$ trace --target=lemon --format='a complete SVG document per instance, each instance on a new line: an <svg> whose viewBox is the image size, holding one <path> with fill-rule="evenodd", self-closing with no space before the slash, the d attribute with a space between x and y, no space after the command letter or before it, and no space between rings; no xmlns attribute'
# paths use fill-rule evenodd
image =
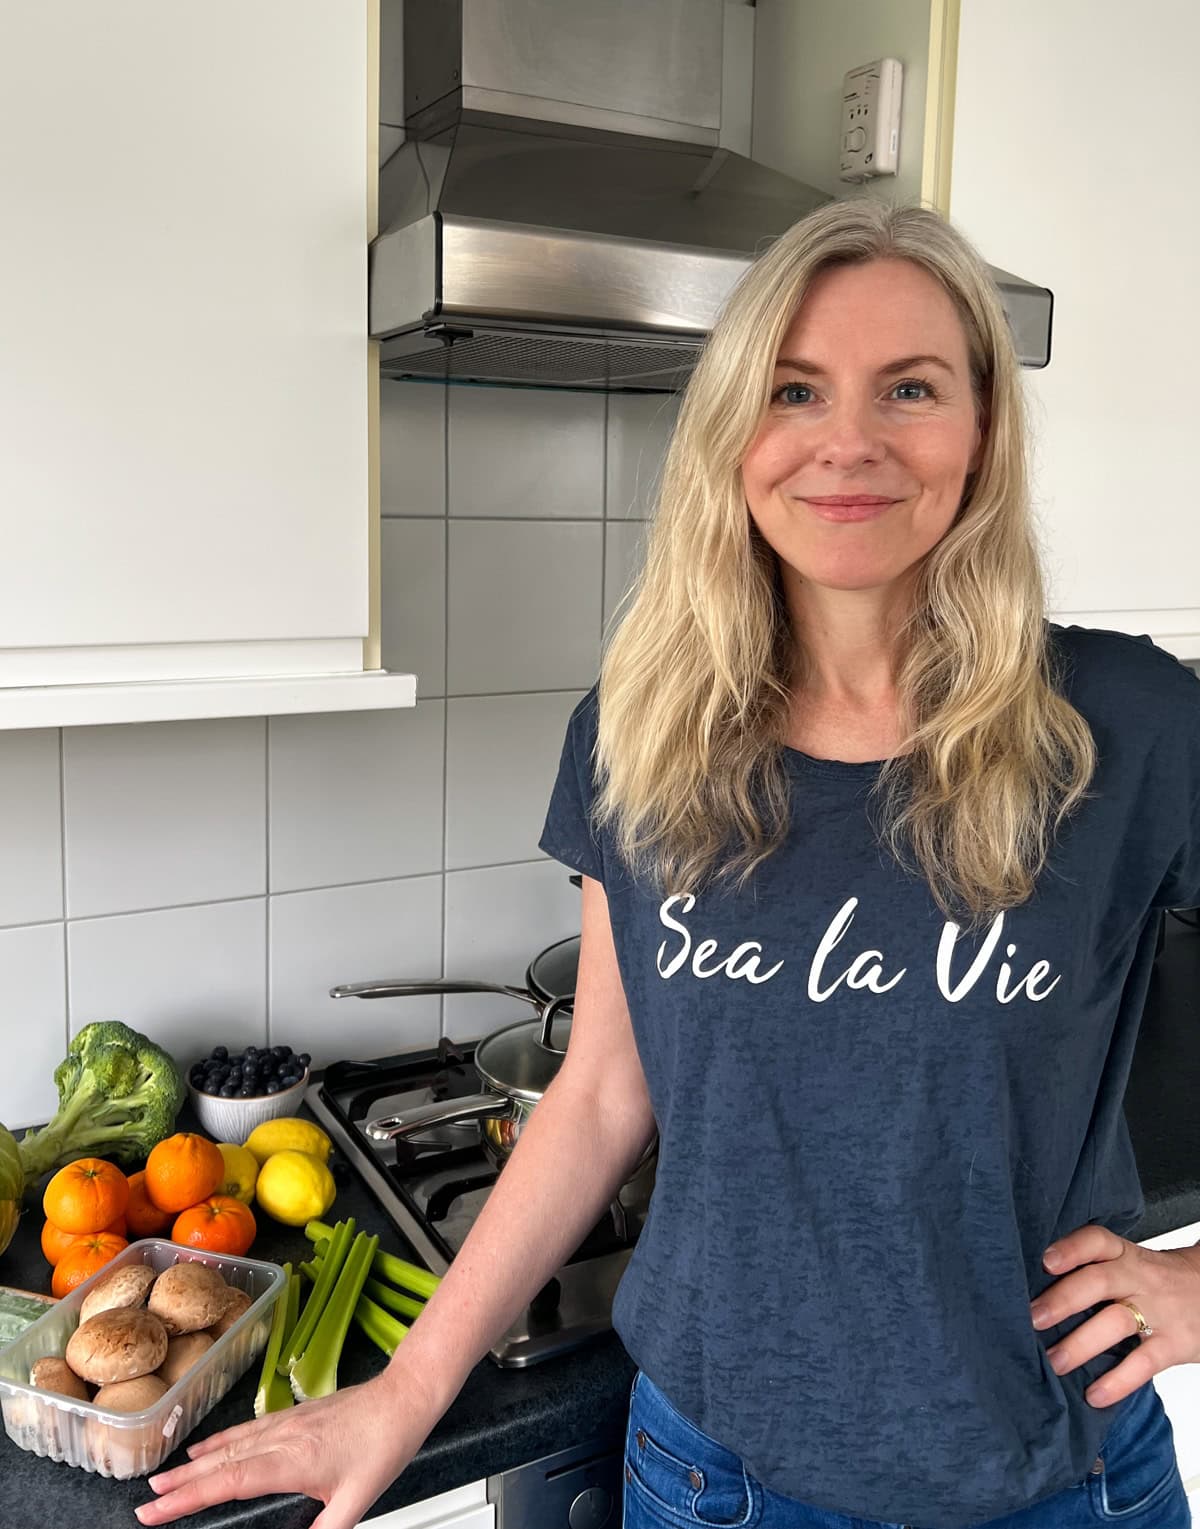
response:
<svg viewBox="0 0 1200 1529"><path fill-rule="evenodd" d="M243 1145L253 1154L260 1166L273 1154L286 1150L303 1152L318 1157L322 1163L327 1162L332 1149L331 1139L314 1123L298 1117L282 1117L264 1122L254 1129Z"/></svg>
<svg viewBox="0 0 1200 1529"><path fill-rule="evenodd" d="M245 1147L221 1141L217 1145L224 1162L224 1180L214 1193L233 1197L247 1205L252 1205L259 1168L258 1160Z"/></svg>
<svg viewBox="0 0 1200 1529"><path fill-rule="evenodd" d="M256 1186L258 1204L273 1218L288 1225L301 1226L311 1219L323 1217L332 1205L337 1190L332 1175L321 1158L313 1154L291 1149L283 1149L270 1155L260 1169Z"/></svg>

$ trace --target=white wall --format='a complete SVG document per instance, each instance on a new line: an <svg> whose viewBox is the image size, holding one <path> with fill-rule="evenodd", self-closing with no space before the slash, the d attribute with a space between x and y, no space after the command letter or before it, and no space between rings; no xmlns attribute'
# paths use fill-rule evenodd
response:
<svg viewBox="0 0 1200 1529"><path fill-rule="evenodd" d="M1200 52L1200 8L1191 0L1163 0L1136 10L1119 0L967 0L961 18L950 214L992 261L1053 288L1056 299L1052 362L1045 371L1027 374L1037 433L1036 487L1056 615L1171 638L1180 657L1200 657L1200 533L1197 529L1196 376L1200 344L1200 303L1197 299L1200 199L1188 149L1194 116L1194 61Z"/></svg>
<svg viewBox="0 0 1200 1529"><path fill-rule="evenodd" d="M930 0L758 0L755 12L755 70L752 148L754 158L836 196L859 194L859 187L838 180L840 111L843 75L850 69L884 56L898 57L905 70L897 175L869 182L870 193L901 202L920 198L926 85L930 27Z"/></svg>
<svg viewBox="0 0 1200 1529"><path fill-rule="evenodd" d="M382 388L383 663L418 671L418 706L413 710L0 733L0 1104L0 1120L13 1127L45 1119L56 1103L51 1074L75 1029L96 1018L120 1018L162 1040L184 1064L216 1043L287 1042L321 1060L382 1055L451 1038L469 1040L525 1013L497 997L335 1003L326 992L337 981L432 974L519 982L532 955L579 928L579 894L536 848L569 710L597 676L603 620L623 590L642 533L646 490L658 467L674 400L389 383Z"/></svg>

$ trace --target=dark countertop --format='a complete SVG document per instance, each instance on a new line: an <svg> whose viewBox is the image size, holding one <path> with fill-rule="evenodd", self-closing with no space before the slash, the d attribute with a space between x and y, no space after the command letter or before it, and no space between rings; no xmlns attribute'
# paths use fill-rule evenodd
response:
<svg viewBox="0 0 1200 1529"><path fill-rule="evenodd" d="M623 1427L634 1366L617 1338L609 1334L576 1351L524 1370L501 1369L488 1359L480 1363L412 1463L378 1501L372 1513L379 1514L554 1453L598 1435L618 1436ZM0 1431L0 1529L37 1529L52 1522L56 1529L109 1529L138 1523L131 1509L154 1496L144 1480L115 1481L21 1451ZM180 1522L200 1529L237 1525L241 1529L308 1529L320 1508L310 1498L276 1496L215 1507ZM48 1292L50 1271L40 1251L41 1208L27 1209L15 1239L0 1260L0 1282ZM421 1262L372 1202L354 1172L335 1156L331 1163L340 1191L331 1217L355 1216L360 1228L380 1231L382 1247ZM188 1437L192 1441L251 1418L260 1365L259 1359ZM259 1232L249 1256L279 1262L306 1259L312 1251L299 1229L286 1228L257 1210ZM385 1366L385 1358L352 1326L339 1367L339 1382L349 1384L367 1379ZM161 1469L187 1462L182 1446L170 1456Z"/></svg>
<svg viewBox="0 0 1200 1529"><path fill-rule="evenodd" d="M634 1366L617 1338L610 1335L574 1352L525 1370L501 1370L488 1359L479 1364L412 1464L377 1502L374 1513L382 1513L536 1459L597 1435L620 1433ZM1200 1076L1200 933L1168 918L1164 946L1151 987L1126 1101L1126 1110L1143 1184L1147 1212L1131 1236L1138 1241L1200 1220L1200 1114L1194 1098ZM59 1529L103 1529L136 1522L131 1509L152 1495L143 1480L116 1482L22 1452L0 1434L0 1529L30 1529L50 1521ZM311 1500L296 1496L263 1498L209 1510L181 1522L201 1529L308 1529L319 1509ZM31 1209L0 1265L0 1279L9 1284L47 1290L50 1276L38 1246L41 1215ZM335 1213L382 1232L384 1245L403 1255L414 1256L371 1202L354 1173L334 1158L339 1193ZM258 1361L190 1436L198 1438L251 1417ZM259 1216L260 1231L251 1256L279 1261L306 1258L309 1248L301 1233ZM366 1379L383 1366L383 1357L352 1328L339 1374L345 1384ZM166 1462L164 1469L186 1459L181 1448Z"/></svg>

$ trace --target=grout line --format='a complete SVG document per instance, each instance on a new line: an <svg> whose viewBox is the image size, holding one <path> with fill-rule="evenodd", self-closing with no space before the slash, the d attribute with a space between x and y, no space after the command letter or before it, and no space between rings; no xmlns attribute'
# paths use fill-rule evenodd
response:
<svg viewBox="0 0 1200 1529"><path fill-rule="evenodd" d="M443 442L444 464L444 633L443 668L447 695L443 699L441 890L441 906L440 975L444 979L447 968L448 888L446 865L448 841L448 727L449 719L450 549L449 539L451 482L449 385L443 388L444 410L444 425ZM440 1039L445 1037L445 995L440 995L438 1002L438 1032Z"/></svg>
<svg viewBox="0 0 1200 1529"><path fill-rule="evenodd" d="M546 686L528 690L518 690L508 689L500 691L442 693L421 695L418 699L418 703L455 699L459 700L516 698L547 695L585 694L594 681L594 675L592 679L567 686Z"/></svg>
<svg viewBox="0 0 1200 1529"><path fill-rule="evenodd" d="M67 939L67 851L65 773L65 729L58 728L59 791L60 805L60 874L62 897L62 948L63 960L65 1052L69 1047L71 1028L70 995L70 966L69 943Z"/></svg>
<svg viewBox="0 0 1200 1529"><path fill-rule="evenodd" d="M601 566L600 634L598 651L602 659L604 642L607 569L607 547L609 520L608 509L609 393L604 396L602 456L602 480L601 485L602 511Z"/></svg>
<svg viewBox="0 0 1200 1529"><path fill-rule="evenodd" d="M265 730L264 765L265 812L264 837L266 902L264 928L264 1043L268 1048L271 1044L271 929L272 925L271 900L271 742L272 729L269 718L264 718Z"/></svg>
<svg viewBox="0 0 1200 1529"><path fill-rule="evenodd" d="M213 907L236 903L251 903L266 897L265 892L226 897L218 897L179 903L158 904L147 907L123 908L94 914L78 915L62 920L67 925L94 922L105 919L136 917L146 914L180 911L188 909ZM3 928L34 927L21 925L7 925ZM60 922L58 920L40 922ZM404 879L400 878L380 878L385 879Z"/></svg>
<svg viewBox="0 0 1200 1529"><path fill-rule="evenodd" d="M649 517L618 514L609 517L602 513L592 516L577 515L545 516L496 514L492 515L451 514L447 511L446 517L453 522L500 523L511 523L531 525L560 525L573 524L592 525L608 518L619 522L627 520L645 522ZM403 522L426 520L438 521L444 517L437 515L389 515L381 518Z"/></svg>

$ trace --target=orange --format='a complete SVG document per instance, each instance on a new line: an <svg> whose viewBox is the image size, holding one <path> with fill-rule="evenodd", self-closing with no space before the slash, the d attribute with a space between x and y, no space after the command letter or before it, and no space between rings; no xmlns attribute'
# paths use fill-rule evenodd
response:
<svg viewBox="0 0 1200 1529"><path fill-rule="evenodd" d="M144 1171L139 1171L129 1177L129 1199L126 1211L128 1230L133 1238L155 1237L165 1234L171 1223L171 1213L158 1208L150 1198L146 1189Z"/></svg>
<svg viewBox="0 0 1200 1529"><path fill-rule="evenodd" d="M248 1206L231 1196L213 1195L201 1203L186 1209L175 1219L170 1239L185 1245L233 1255L243 1255L252 1244L257 1230L254 1216Z"/></svg>
<svg viewBox="0 0 1200 1529"><path fill-rule="evenodd" d="M203 1136L186 1132L176 1134L157 1144L149 1154L144 1172L145 1188L152 1202L161 1210L177 1213L197 1204L213 1193L224 1180L224 1161L216 1144Z"/></svg>
<svg viewBox="0 0 1200 1529"><path fill-rule="evenodd" d="M129 1244L125 1239L108 1233L100 1232L95 1234L79 1236L63 1253L54 1269L51 1288L53 1296L61 1298L96 1273Z"/></svg>
<svg viewBox="0 0 1200 1529"><path fill-rule="evenodd" d="M47 1218L62 1231L74 1234L100 1232L124 1213L129 1197L128 1182L123 1173L111 1163L99 1158L83 1158L66 1165L51 1178L44 1193L43 1208Z"/></svg>
<svg viewBox="0 0 1200 1529"><path fill-rule="evenodd" d="M66 1249L82 1237L91 1234L73 1234L64 1231L48 1219L44 1224L41 1234L41 1248L46 1259L52 1266L57 1265ZM126 1218L122 1215L102 1231L123 1238L127 1236Z"/></svg>

